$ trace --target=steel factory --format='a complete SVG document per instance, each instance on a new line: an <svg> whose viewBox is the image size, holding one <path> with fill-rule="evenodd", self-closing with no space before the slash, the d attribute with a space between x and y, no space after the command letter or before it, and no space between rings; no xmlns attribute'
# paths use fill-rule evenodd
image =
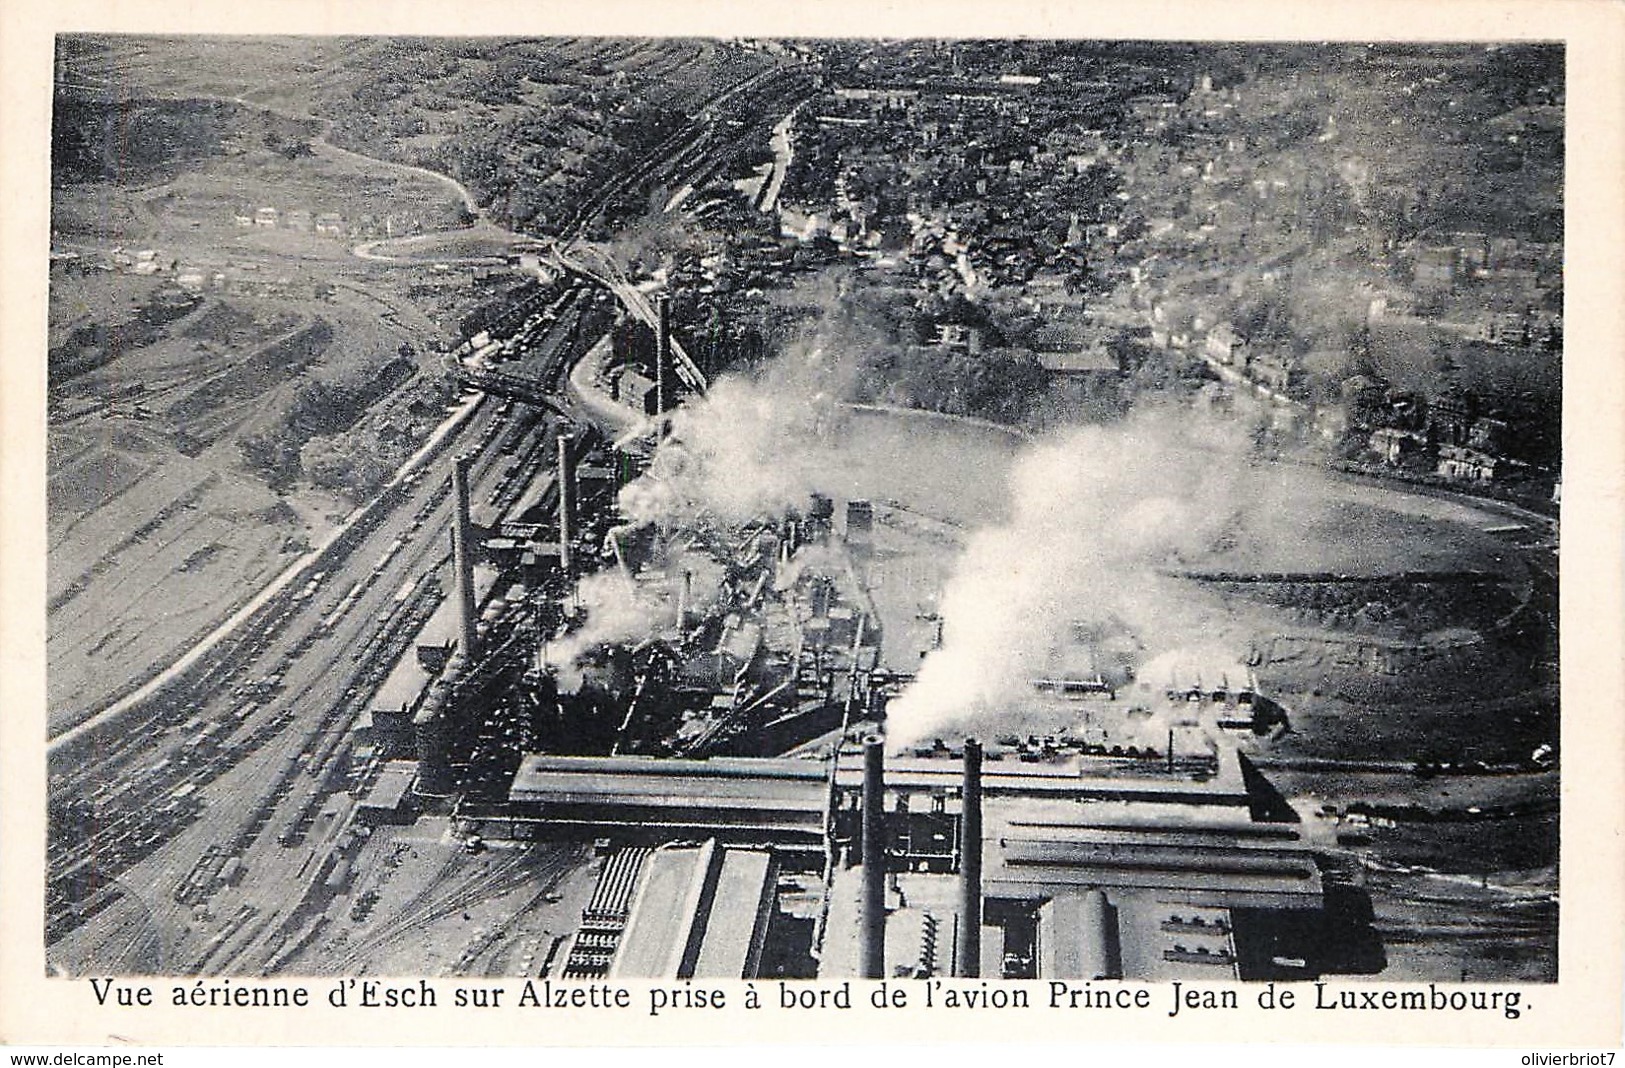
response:
<svg viewBox="0 0 1625 1068"><path fill-rule="evenodd" d="M1286 803L1232 741L1238 733L1271 729L1270 705L1245 666L1177 665L1159 677L1120 670L1090 653L1088 633L1020 698L1025 711L988 737L890 745L884 738L887 705L942 637L931 613L891 620L872 595L883 573L878 535L897 503L811 493L800 505L735 523L702 513L688 521L633 521L617 498L674 434L671 410L706 384L672 339L664 296L651 309L653 351L618 366L589 354L571 397L527 387L525 378L494 368L515 345L478 336L452 356L465 383L503 397L503 480L480 496L464 456L453 462L449 596L427 613L352 730L357 820L375 831L438 813L468 853L573 841L590 893L540 971L564 978L932 977L1103 979L1299 978L1347 967L1348 947L1364 942L1354 866L1340 855L1333 826Z"/></svg>

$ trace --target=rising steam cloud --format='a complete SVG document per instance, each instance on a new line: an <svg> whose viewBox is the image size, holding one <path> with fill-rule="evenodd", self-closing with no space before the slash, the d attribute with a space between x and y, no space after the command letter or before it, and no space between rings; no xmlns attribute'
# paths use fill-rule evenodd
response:
<svg viewBox="0 0 1625 1068"><path fill-rule="evenodd" d="M622 512L632 522L678 526L710 520L737 525L761 514L777 515L792 507L804 507L831 448L831 434L844 418L840 403L847 391L846 368L817 345L795 347L758 377L731 376L718 380L704 398L692 398L673 414L671 435L661 444L645 474L622 489L619 500Z"/></svg>
<svg viewBox="0 0 1625 1068"><path fill-rule="evenodd" d="M916 681L889 706L888 739L905 744L981 721L1021 702L1032 693L1031 680L1042 674L1056 645L1077 621L1117 621L1127 624L1151 653L1200 640L1201 621L1187 613L1187 591L1158 569L1209 555L1243 518L1244 443L1233 427L1197 420L1190 412L1151 410L1114 426L1077 428L1040 440L1018 460L1012 474L1012 512L1008 524L978 530L971 538L942 596L943 644L923 661Z"/></svg>

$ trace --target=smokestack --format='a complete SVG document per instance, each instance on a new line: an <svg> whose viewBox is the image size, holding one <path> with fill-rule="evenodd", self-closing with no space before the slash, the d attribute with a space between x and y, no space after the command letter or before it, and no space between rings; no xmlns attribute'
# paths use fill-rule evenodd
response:
<svg viewBox="0 0 1625 1068"><path fill-rule="evenodd" d="M862 802L862 887L861 910L862 937L860 963L862 978L884 979L885 905L885 878L886 870L883 797L884 789L884 742L877 735L865 739Z"/></svg>
<svg viewBox="0 0 1625 1068"><path fill-rule="evenodd" d="M576 524L576 488L575 465L571 450L573 442L572 436L561 432L557 439L558 459L557 483L558 487L558 515L560 567L567 579L573 575L572 542Z"/></svg>
<svg viewBox="0 0 1625 1068"><path fill-rule="evenodd" d="M680 638L682 632L686 627L691 604L693 576L692 570L684 569L677 609L676 620Z"/></svg>
<svg viewBox="0 0 1625 1068"><path fill-rule="evenodd" d="M471 662L475 654L476 638L476 622L469 494L469 475L470 457L465 454L455 458L453 473L453 487L455 502L455 514L453 528L453 549L460 645L460 653Z"/></svg>
<svg viewBox="0 0 1625 1068"><path fill-rule="evenodd" d="M657 297L657 320L655 370L655 379L657 403L657 414L664 414L671 407L671 402L669 378L671 361L671 345L669 307L669 296L663 293Z"/></svg>
<svg viewBox="0 0 1625 1068"><path fill-rule="evenodd" d="M981 781L982 747L976 739L968 739L964 742L961 833L960 850L961 900L957 963L957 976L972 978L979 977L982 904L981 870L982 866L982 785Z"/></svg>

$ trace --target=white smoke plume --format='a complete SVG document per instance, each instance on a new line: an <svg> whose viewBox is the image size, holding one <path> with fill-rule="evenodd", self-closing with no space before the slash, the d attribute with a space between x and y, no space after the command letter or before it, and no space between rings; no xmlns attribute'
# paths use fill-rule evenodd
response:
<svg viewBox="0 0 1625 1068"><path fill-rule="evenodd" d="M845 417L841 402L848 395L852 368L818 344L796 345L756 376L731 375L717 380L704 397L689 398L672 416L672 428L644 475L622 489L619 501L623 513L633 522L685 526L708 518L724 524L739 524L761 515L779 515L790 507L804 508Z"/></svg>
<svg viewBox="0 0 1625 1068"><path fill-rule="evenodd" d="M1035 442L1017 461L1012 473L1012 511L1008 523L974 532L942 596L943 644L923 661L917 679L888 710L888 740L905 745L957 727L987 727L997 722L997 713L1026 701L1057 644L1075 622L1117 620L1127 624L1151 654L1199 639L1199 613L1186 614L1184 584L1157 571L1204 557L1232 533L1244 513L1245 447L1234 426L1207 421L1189 411L1149 410L1113 426L1075 428Z"/></svg>

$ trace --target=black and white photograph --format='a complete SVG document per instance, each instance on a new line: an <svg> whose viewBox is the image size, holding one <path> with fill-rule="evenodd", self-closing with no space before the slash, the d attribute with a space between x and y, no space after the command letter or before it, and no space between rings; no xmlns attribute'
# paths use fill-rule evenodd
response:
<svg viewBox="0 0 1625 1068"><path fill-rule="evenodd" d="M676 1009L743 979L811 1011L859 980L882 980L930 1008L1116 1011L1154 990L1158 1017L1226 1009L1280 986L1349 1017L1386 986L1394 1007L1506 1022L1574 972L1559 948L1561 820L1576 814L1560 688L1559 517L1564 507L1566 178L1571 43L1537 38L1269 40L932 32L903 36L556 35L53 32L48 130L49 255L38 357L43 369L43 980L194 980L209 1006L275 1005L278 979L369 979L381 1007L434 1006L431 979L487 980L464 994L596 1010L624 981L663 983Z"/></svg>
<svg viewBox="0 0 1625 1068"><path fill-rule="evenodd" d="M685 978L1556 979L1560 765L1556 597L1563 342L1564 49L1540 43L1266 45L1129 41L58 37L52 119L49 380L49 968L63 972Z"/></svg>

